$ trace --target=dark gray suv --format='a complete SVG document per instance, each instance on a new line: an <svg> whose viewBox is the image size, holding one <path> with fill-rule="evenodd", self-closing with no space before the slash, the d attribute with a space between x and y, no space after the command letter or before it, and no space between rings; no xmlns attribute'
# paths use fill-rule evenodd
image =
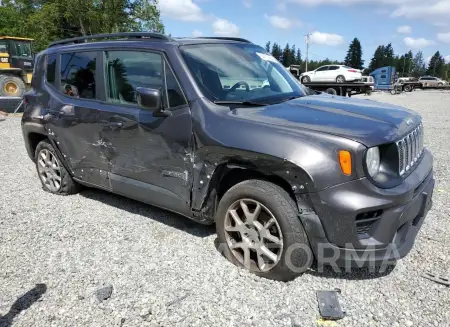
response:
<svg viewBox="0 0 450 327"><path fill-rule="evenodd" d="M59 41L37 55L32 88L24 97L25 109L22 122L23 135L29 156L34 161L45 191L63 195L76 193L82 186L99 188L172 211L204 224L215 223L220 249L230 261L264 277L280 280L290 280L308 268L314 260L336 266L378 264L397 260L408 253L430 207L434 184L432 155L423 145L423 127L421 117L413 111L368 100L358 100L315 92L303 86L276 60L261 47L239 38L173 38L151 33L123 33L111 35L99 35Z"/></svg>

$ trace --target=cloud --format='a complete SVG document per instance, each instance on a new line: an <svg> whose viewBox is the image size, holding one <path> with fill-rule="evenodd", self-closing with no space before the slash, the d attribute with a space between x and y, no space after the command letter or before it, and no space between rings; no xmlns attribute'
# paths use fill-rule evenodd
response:
<svg viewBox="0 0 450 327"><path fill-rule="evenodd" d="M405 37L404 40L404 44L412 49L420 49L432 45L436 43L432 40L430 40L423 38L417 38L417 39L409 37Z"/></svg>
<svg viewBox="0 0 450 327"><path fill-rule="evenodd" d="M252 6L252 0L243 0L243 5L247 8L251 8Z"/></svg>
<svg viewBox="0 0 450 327"><path fill-rule="evenodd" d="M225 19L217 18L212 25L213 29L215 35L222 36L239 36L240 30L239 32L239 27L233 23Z"/></svg>
<svg viewBox="0 0 450 327"><path fill-rule="evenodd" d="M447 17L450 13L450 0L441 0L437 2L433 0L425 1L412 1L410 0L411 4L407 3L402 5L392 12L391 17L403 17L412 19L416 18L429 19L435 19L441 17Z"/></svg>
<svg viewBox="0 0 450 327"><path fill-rule="evenodd" d="M394 17L414 18L427 20L433 23L437 20L444 22L447 21L450 13L450 0L278 0L280 1L284 1L304 6L309 6L311 7L324 5L328 6L332 5L337 6L342 6L357 5L364 6L374 12L384 12Z"/></svg>
<svg viewBox="0 0 450 327"><path fill-rule="evenodd" d="M264 16L270 23L273 27L280 29L289 29L297 26L301 26L301 22L298 20L293 20L282 16L274 15L270 16L266 14Z"/></svg>
<svg viewBox="0 0 450 327"><path fill-rule="evenodd" d="M169 17L178 20L192 22L204 21L208 19L200 7L191 0L159 0L159 7L162 16Z"/></svg>
<svg viewBox="0 0 450 327"><path fill-rule="evenodd" d="M438 33L437 35L437 39L442 42L445 43L450 43L450 32L448 33Z"/></svg>
<svg viewBox="0 0 450 327"><path fill-rule="evenodd" d="M203 32L199 31L200 30L195 30L192 32L192 36L196 37L200 37L204 35Z"/></svg>
<svg viewBox="0 0 450 327"><path fill-rule="evenodd" d="M403 34L408 34L412 33L412 29L411 26L405 25L401 26L400 25L397 29L397 32Z"/></svg>
<svg viewBox="0 0 450 327"><path fill-rule="evenodd" d="M449 63L450 63L450 55L448 55L444 57L445 61Z"/></svg>
<svg viewBox="0 0 450 327"><path fill-rule="evenodd" d="M335 34L324 33L317 31L316 31L311 34L310 39L312 43L325 45L336 46L341 44L344 43L344 39L341 35Z"/></svg>

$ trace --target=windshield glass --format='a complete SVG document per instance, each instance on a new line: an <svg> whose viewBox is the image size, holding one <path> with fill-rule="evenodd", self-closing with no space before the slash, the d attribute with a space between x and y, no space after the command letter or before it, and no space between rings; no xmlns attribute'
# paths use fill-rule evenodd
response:
<svg viewBox="0 0 450 327"><path fill-rule="evenodd" d="M26 41L13 41L13 46L15 47L16 53L17 56L26 57L32 57L31 48L31 43Z"/></svg>
<svg viewBox="0 0 450 327"><path fill-rule="evenodd" d="M284 66L262 48L253 44L231 43L223 44L207 44L182 46L180 49L188 67L205 96L212 101L234 101L263 102L269 104L280 102L292 97L297 97L305 95L305 91L303 87Z"/></svg>

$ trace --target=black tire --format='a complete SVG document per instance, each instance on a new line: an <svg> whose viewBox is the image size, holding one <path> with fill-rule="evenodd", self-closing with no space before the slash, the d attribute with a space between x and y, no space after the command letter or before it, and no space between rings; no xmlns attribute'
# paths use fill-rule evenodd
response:
<svg viewBox="0 0 450 327"><path fill-rule="evenodd" d="M405 85L403 88L404 91L407 92L412 92L412 86L410 85Z"/></svg>
<svg viewBox="0 0 450 327"><path fill-rule="evenodd" d="M439 82L438 85L439 86L443 86L443 83Z"/></svg>
<svg viewBox="0 0 450 327"><path fill-rule="evenodd" d="M309 76L305 76L301 78L301 82L304 83L310 83L311 81L310 77Z"/></svg>
<svg viewBox="0 0 450 327"><path fill-rule="evenodd" d="M237 184L230 189L221 199L216 213L216 229L220 246L219 247L223 252L224 256L232 263L240 267L245 268L237 259L228 246L227 241L225 227L225 221L228 210L236 201L243 199L249 199L257 201L270 210L277 222L283 238L283 248L280 254L279 261L268 271L257 270L252 272L261 277L282 281L289 281L300 275L309 268L314 260L314 256L310 247L307 236L299 217L298 209L295 202L284 189L272 183L261 180L248 180Z"/></svg>
<svg viewBox="0 0 450 327"><path fill-rule="evenodd" d="M345 77L342 75L340 75L336 77L336 83L345 83L346 81Z"/></svg>
<svg viewBox="0 0 450 327"><path fill-rule="evenodd" d="M25 92L25 84L21 78L11 75L0 75L0 96L11 97L22 97L22 96ZM10 90L7 85L13 85L13 86L15 90L14 92L8 90Z"/></svg>
<svg viewBox="0 0 450 327"><path fill-rule="evenodd" d="M53 194L64 195L77 194L80 190L80 185L74 181L57 156L54 148L48 140L43 140L37 145L35 153L35 161L37 172L42 184L43 189L48 192ZM40 155L43 150L49 151L55 158L59 166L59 175L61 180L59 190L52 190L44 183L43 178L39 172L38 164L40 164L38 161Z"/></svg>
<svg viewBox="0 0 450 327"><path fill-rule="evenodd" d="M337 91L333 88L329 88L324 92L332 95L337 95Z"/></svg>

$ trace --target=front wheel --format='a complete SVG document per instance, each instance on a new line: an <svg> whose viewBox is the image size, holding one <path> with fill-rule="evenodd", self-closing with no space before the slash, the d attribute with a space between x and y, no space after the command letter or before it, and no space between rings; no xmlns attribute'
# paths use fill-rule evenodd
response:
<svg viewBox="0 0 450 327"><path fill-rule="evenodd" d="M303 78L302 76L301 82L303 83L307 83L311 82L311 80L309 76L304 76Z"/></svg>
<svg viewBox="0 0 450 327"><path fill-rule="evenodd" d="M249 180L236 184L224 195L219 204L216 214L216 227L220 248L227 259L236 265L244 268L262 277L275 280L286 281L292 280L310 267L313 260L313 255L303 226L298 216L298 209L294 201L284 189L272 183L260 180Z"/></svg>

